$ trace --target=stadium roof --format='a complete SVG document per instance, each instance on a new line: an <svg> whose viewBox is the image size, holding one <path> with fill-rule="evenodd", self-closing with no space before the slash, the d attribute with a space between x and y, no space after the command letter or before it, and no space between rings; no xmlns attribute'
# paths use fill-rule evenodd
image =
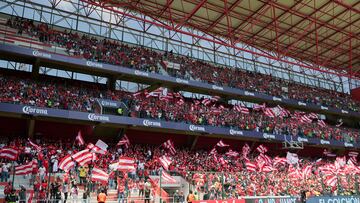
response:
<svg viewBox="0 0 360 203"><path fill-rule="evenodd" d="M315 69L320 66L335 70L339 73L352 76L360 76L360 0L226 0L222 1L218 0L107 0L99 1L93 0L84 0L82 1L109 8L121 8L125 10L132 10L150 17L154 19L146 22L160 25L165 25L176 32L184 26L194 28L216 37L220 37L227 40L226 43L233 45L239 42L264 50L263 54L281 61L289 57L318 66L308 65Z"/></svg>

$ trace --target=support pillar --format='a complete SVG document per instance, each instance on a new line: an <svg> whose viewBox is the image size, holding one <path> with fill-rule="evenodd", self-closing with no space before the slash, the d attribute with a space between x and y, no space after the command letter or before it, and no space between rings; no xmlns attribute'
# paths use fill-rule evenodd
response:
<svg viewBox="0 0 360 203"><path fill-rule="evenodd" d="M35 120L34 119L30 119L30 121L29 119L27 123L28 125L27 136L28 138L33 139L34 137L35 124Z"/></svg>

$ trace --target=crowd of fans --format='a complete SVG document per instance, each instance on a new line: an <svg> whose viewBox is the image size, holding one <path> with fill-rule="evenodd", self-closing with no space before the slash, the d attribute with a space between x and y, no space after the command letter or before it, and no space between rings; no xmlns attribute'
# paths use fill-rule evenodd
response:
<svg viewBox="0 0 360 203"><path fill-rule="evenodd" d="M271 157L268 164L272 166L272 171L249 171L245 163L250 160L255 164L261 155L255 150L250 149L248 154L241 153L237 156L231 156L223 152L216 153L200 150L192 150L176 148L176 152L172 156L172 161L168 172L172 175L181 175L195 187L195 194L205 194L207 199L224 199L237 198L241 196L290 195L299 195L301 191L308 191L310 196L333 194L344 195L359 194L357 175L359 171L348 171L349 166L342 162L336 167L339 171L337 184L331 186L326 182L324 174L320 174L321 168L334 162L326 159L322 160L304 159L295 164L283 163L279 164L274 161L280 157ZM20 165L32 160L37 160L38 167L33 168L32 177L30 181L35 193L35 199L44 199L52 197L52 199L69 198L77 199L78 198L87 199L91 193L99 190L116 189L125 196L136 193L143 197L150 190L154 194L155 182L148 177L152 175L158 175L162 167L159 161L160 157L168 153L166 148L157 146L131 145L127 148L123 146L111 146L105 155L97 154L97 160L87 165L74 167L71 171L60 178L59 173L63 173L58 166L59 162L67 155L72 154L85 148L86 146L79 146L69 140L65 142L58 140L51 142L39 138L36 142L42 150L36 150L24 139L14 139L0 145L18 149L20 153L15 165ZM136 170L131 172L111 171L108 164L114 162L123 156L134 158L136 162ZM91 170L94 166L102 168L110 174L108 184L100 183L91 181ZM79 186L84 186L84 197L78 197ZM307 175L303 175L303 169L307 166L313 166ZM6 160L1 160L2 169L11 164ZM54 178L48 183L47 172L50 172ZM1 170L2 177L9 174ZM204 199L198 195L197 199ZM225 161L217 161L221 158ZM13 170L9 166L8 171ZM11 188L11 183L7 186Z"/></svg>
<svg viewBox="0 0 360 203"><path fill-rule="evenodd" d="M110 99L117 101L123 101L128 108L128 112L124 112L123 116L159 119L168 121L192 123L192 124L230 127L236 129L257 131L282 135L291 135L311 138L332 139L350 142L357 142L359 135L359 131L355 129L335 126L331 125L321 126L316 121L307 123L302 122L300 118L302 112L296 112L292 115L271 117L265 115L262 110L258 110L250 109L248 114L242 113L234 110L234 106L217 101L213 101L208 105L203 104L204 98L200 99L183 98L180 93L171 93L171 95L176 95L170 98L159 96L149 96L153 93L140 92L133 94L123 91L111 91L99 85L76 81L68 81L64 83L55 78L48 79L34 80L27 78L0 75L0 102L31 105L41 107L65 109L88 112L94 112L94 105L96 98Z"/></svg>
<svg viewBox="0 0 360 203"><path fill-rule="evenodd" d="M58 31L49 27L47 24L36 24L31 20L15 18L8 20L7 24L9 27L17 29L19 34L25 33L29 35L37 38L42 42L51 44L64 48L68 54L85 58L91 60L134 68L149 72L160 73L159 64L163 66L170 75L177 77L197 80L222 86L226 86L248 90L285 98L289 98L301 101L330 107L334 107L354 111L360 111L360 105L358 101L352 100L349 94L342 93L325 89L312 87L262 74L241 70L237 68L223 67L218 66L202 61L192 59L188 57L175 55L171 52L160 53L141 47L130 46L116 41L98 38L87 35L79 35L78 33L70 31ZM164 61L169 61L180 65L180 69L166 68Z"/></svg>

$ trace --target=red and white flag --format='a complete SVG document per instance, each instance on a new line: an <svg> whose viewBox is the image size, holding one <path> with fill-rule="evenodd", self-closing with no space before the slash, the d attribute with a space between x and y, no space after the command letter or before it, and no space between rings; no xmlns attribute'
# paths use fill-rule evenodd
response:
<svg viewBox="0 0 360 203"><path fill-rule="evenodd" d="M315 113L311 113L307 115L309 116L308 117L312 119L318 119L318 115Z"/></svg>
<svg viewBox="0 0 360 203"><path fill-rule="evenodd" d="M248 172L256 172L256 168L258 168L255 166L257 165L249 161L246 161L245 164L246 168Z"/></svg>
<svg viewBox="0 0 360 203"><path fill-rule="evenodd" d="M272 108L266 108L263 110L265 115L271 118L277 117L276 116L276 115Z"/></svg>
<svg viewBox="0 0 360 203"><path fill-rule="evenodd" d="M312 173L312 167L313 166L309 165L304 168L303 169L302 174L304 179L310 177Z"/></svg>
<svg viewBox="0 0 360 203"><path fill-rule="evenodd" d="M107 183L109 178L109 174L104 171L100 169L95 166L92 170L91 173L91 180L97 182Z"/></svg>
<svg viewBox="0 0 360 203"><path fill-rule="evenodd" d="M29 139L28 140L29 144L33 147L34 147L36 151L41 151L41 147L38 145L34 143Z"/></svg>
<svg viewBox="0 0 360 203"><path fill-rule="evenodd" d="M330 175L325 178L325 183L327 186L331 186L332 187L336 186L337 182L337 176L335 175Z"/></svg>
<svg viewBox="0 0 360 203"><path fill-rule="evenodd" d="M218 161L218 163L219 161L221 165L226 165L228 163L227 160L226 160L222 157L220 157Z"/></svg>
<svg viewBox="0 0 360 203"><path fill-rule="evenodd" d="M161 145L168 150L169 150L170 154L174 155L175 153L176 155L176 151L174 145L174 144L170 139L168 140Z"/></svg>
<svg viewBox="0 0 360 203"><path fill-rule="evenodd" d="M23 165L16 166L15 169L15 175L23 175L32 174L33 169L37 167L37 162L35 159Z"/></svg>
<svg viewBox="0 0 360 203"><path fill-rule="evenodd" d="M216 145L220 147L226 147L230 145L226 144L225 144L221 139Z"/></svg>
<svg viewBox="0 0 360 203"><path fill-rule="evenodd" d="M285 158L275 157L273 160L274 166L281 164L281 165L285 165L287 163L287 159Z"/></svg>
<svg viewBox="0 0 360 203"><path fill-rule="evenodd" d="M357 152L352 151L348 153L348 156L353 157L357 157L359 153Z"/></svg>
<svg viewBox="0 0 360 203"><path fill-rule="evenodd" d="M326 127L327 126L325 122L322 120L318 120L318 125L322 127Z"/></svg>
<svg viewBox="0 0 360 203"><path fill-rule="evenodd" d="M83 139L81 131L79 130L75 140L76 140L77 144L80 146L84 145L85 143L84 139Z"/></svg>
<svg viewBox="0 0 360 203"><path fill-rule="evenodd" d="M91 162L95 160L94 159L96 160L95 154L90 151L89 149L85 149L85 150L80 151L73 155L72 156L73 159L81 166L82 166Z"/></svg>
<svg viewBox="0 0 360 203"><path fill-rule="evenodd" d="M16 160L19 154L19 151L15 149L8 147L4 147L0 149L0 158L2 158L12 160Z"/></svg>
<svg viewBox="0 0 360 203"><path fill-rule="evenodd" d="M265 146L261 145L260 145L255 149L260 153L266 153L268 150Z"/></svg>
<svg viewBox="0 0 360 203"><path fill-rule="evenodd" d="M163 170L162 171L161 175L162 179L163 180L165 181L163 182L172 183L176 183L176 179L174 178Z"/></svg>
<svg viewBox="0 0 360 203"><path fill-rule="evenodd" d="M70 171L75 165L75 163L72 159L71 155L68 155L66 156L61 160L59 164L59 168L66 172Z"/></svg>
<svg viewBox="0 0 360 203"><path fill-rule="evenodd" d="M304 115L300 117L299 121L303 123L312 123L312 119L306 115Z"/></svg>
<svg viewBox="0 0 360 203"><path fill-rule="evenodd" d="M271 166L267 165L266 165L262 167L261 171L267 173L277 170Z"/></svg>
<svg viewBox="0 0 360 203"><path fill-rule="evenodd" d="M215 147L210 151L210 153L208 154L213 155L217 154L217 151Z"/></svg>
<svg viewBox="0 0 360 203"><path fill-rule="evenodd" d="M240 154L239 153L230 149L229 150L226 154L228 156L236 157Z"/></svg>
<svg viewBox="0 0 360 203"><path fill-rule="evenodd" d="M210 99L215 102L219 100L221 97L219 96L214 96Z"/></svg>
<svg viewBox="0 0 360 203"><path fill-rule="evenodd" d="M206 106L209 106L207 105L211 104L212 100L208 98L206 98L202 100L201 103Z"/></svg>
<svg viewBox="0 0 360 203"><path fill-rule="evenodd" d="M336 154L332 153L326 149L324 149L323 153L325 156L332 157L336 157Z"/></svg>
<svg viewBox="0 0 360 203"><path fill-rule="evenodd" d="M266 108L266 104L264 103L260 105L258 104L254 104L253 106L253 110L258 111Z"/></svg>
<svg viewBox="0 0 360 203"><path fill-rule="evenodd" d="M235 105L234 108L234 110L239 112L243 114L249 114L249 109L246 107L239 105Z"/></svg>
<svg viewBox="0 0 360 203"><path fill-rule="evenodd" d="M127 157L120 157L118 161L109 165L109 168L113 170L128 171L134 171L136 168L135 164L135 160L133 158Z"/></svg>
<svg viewBox="0 0 360 203"><path fill-rule="evenodd" d="M163 155L163 156L159 158L159 161L161 165L162 165L165 170L168 170L169 165L172 163L171 159L165 155Z"/></svg>
<svg viewBox="0 0 360 203"><path fill-rule="evenodd" d="M250 152L250 148L248 144L245 144L242 149L242 155L245 159L247 156Z"/></svg>
<svg viewBox="0 0 360 203"><path fill-rule="evenodd" d="M127 148L130 146L130 142L126 134L125 133L121 140L116 144L119 146L120 146L124 145L126 149Z"/></svg>

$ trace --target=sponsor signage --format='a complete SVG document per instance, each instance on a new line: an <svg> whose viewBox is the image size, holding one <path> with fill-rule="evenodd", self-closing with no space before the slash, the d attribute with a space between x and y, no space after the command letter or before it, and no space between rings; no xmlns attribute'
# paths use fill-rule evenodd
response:
<svg viewBox="0 0 360 203"><path fill-rule="evenodd" d="M101 68L103 68L103 64L101 63L90 61L86 61L86 65L90 67Z"/></svg>
<svg viewBox="0 0 360 203"><path fill-rule="evenodd" d="M344 146L347 147L354 147L354 145L352 143L344 142Z"/></svg>
<svg viewBox="0 0 360 203"><path fill-rule="evenodd" d="M97 100L100 104L101 106L111 108L116 108L120 107L120 102L110 100L98 99Z"/></svg>
<svg viewBox="0 0 360 203"><path fill-rule="evenodd" d="M309 140L307 138L299 137L297 138L298 142L309 142Z"/></svg>
<svg viewBox="0 0 360 203"><path fill-rule="evenodd" d="M320 144L326 145L330 145L330 141L326 140L320 139Z"/></svg>
<svg viewBox="0 0 360 203"><path fill-rule="evenodd" d="M189 130L192 131L196 131L205 132L206 131L204 126L189 125Z"/></svg>
<svg viewBox="0 0 360 203"><path fill-rule="evenodd" d="M263 138L268 139L275 139L276 138L275 135L266 133L263 133Z"/></svg>
<svg viewBox="0 0 360 203"><path fill-rule="evenodd" d="M254 96L256 95L252 92L246 91L244 91L244 94L247 96Z"/></svg>
<svg viewBox="0 0 360 203"><path fill-rule="evenodd" d="M231 129L229 131L230 136L231 135L243 135L243 131Z"/></svg>
<svg viewBox="0 0 360 203"><path fill-rule="evenodd" d="M282 99L278 97L273 97L273 99L272 97L273 101L282 101Z"/></svg>
<svg viewBox="0 0 360 203"><path fill-rule="evenodd" d="M33 114L48 115L48 110L46 109L38 108L30 106L25 106L22 108L22 112L26 114Z"/></svg>
<svg viewBox="0 0 360 203"><path fill-rule="evenodd" d="M322 196L318 197L311 197L305 201L307 202L305 203L359 203L360 201L360 196Z"/></svg>
<svg viewBox="0 0 360 203"><path fill-rule="evenodd" d="M328 110L328 107L322 106L321 105L321 109L324 110Z"/></svg>
<svg viewBox="0 0 360 203"><path fill-rule="evenodd" d="M47 58L51 59L52 57L52 55L48 53L42 52L38 50L33 50L32 53L32 55L38 57Z"/></svg>
<svg viewBox="0 0 360 203"><path fill-rule="evenodd" d="M92 113L88 114L88 119L91 121L105 121L109 122L110 120L109 116L94 114L95 113Z"/></svg>
<svg viewBox="0 0 360 203"><path fill-rule="evenodd" d="M161 122L153 121L152 121L145 119L144 121L143 119L143 124L144 126L153 127L161 127Z"/></svg>
<svg viewBox="0 0 360 203"><path fill-rule="evenodd" d="M224 90L224 88L216 85L212 85L212 89L215 90Z"/></svg>
<svg viewBox="0 0 360 203"><path fill-rule="evenodd" d="M189 81L187 80L182 79L178 78L177 77L175 81L178 83L183 84L189 84Z"/></svg>
<svg viewBox="0 0 360 203"><path fill-rule="evenodd" d="M134 73L135 75L140 76L149 77L149 73L137 70L135 70Z"/></svg>
<svg viewBox="0 0 360 203"><path fill-rule="evenodd" d="M299 101L298 104L300 106L306 106L306 103L302 102Z"/></svg>
<svg viewBox="0 0 360 203"><path fill-rule="evenodd" d="M273 196L275 197L262 197L256 198L258 197L250 198L245 198L245 203L300 203L300 202L299 198L295 197L279 197Z"/></svg>

